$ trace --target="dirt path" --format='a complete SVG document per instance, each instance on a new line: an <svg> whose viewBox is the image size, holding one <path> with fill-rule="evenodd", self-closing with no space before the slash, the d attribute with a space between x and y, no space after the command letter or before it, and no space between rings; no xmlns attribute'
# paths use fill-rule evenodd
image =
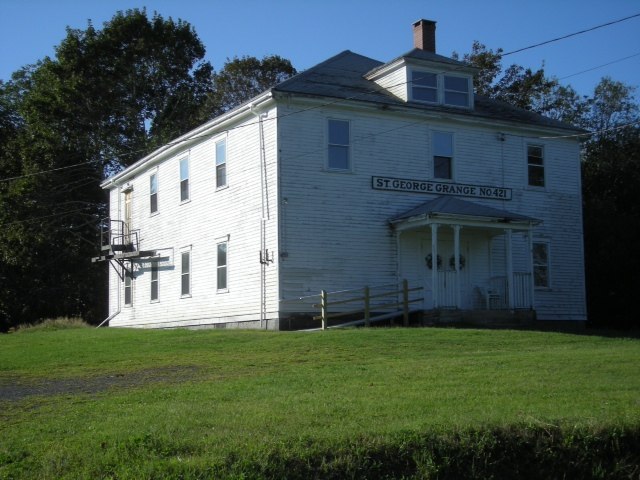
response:
<svg viewBox="0 0 640 480"><path fill-rule="evenodd" d="M19 401L30 396L42 396L88 394L98 393L113 388L133 388L152 383L179 383L193 379L198 371L197 367L166 367L100 376L63 379L39 380L24 379L17 377L0 377L0 401Z"/></svg>

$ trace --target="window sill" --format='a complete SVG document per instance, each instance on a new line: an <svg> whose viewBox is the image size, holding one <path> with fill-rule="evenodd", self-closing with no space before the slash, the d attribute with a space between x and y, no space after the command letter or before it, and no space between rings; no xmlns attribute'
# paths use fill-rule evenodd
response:
<svg viewBox="0 0 640 480"><path fill-rule="evenodd" d="M225 190L229 188L229 185L227 184L222 186L216 187L215 192L216 190L216 192Z"/></svg>
<svg viewBox="0 0 640 480"><path fill-rule="evenodd" d="M182 294L180 298L182 299L191 298L192 296L192 294Z"/></svg>
<svg viewBox="0 0 640 480"><path fill-rule="evenodd" d="M160 300L150 300L150 304L156 304L160 303Z"/></svg>
<svg viewBox="0 0 640 480"><path fill-rule="evenodd" d="M157 212L150 213L149 218L151 218L159 215L160 213L159 211L155 211Z"/></svg>
<svg viewBox="0 0 640 480"><path fill-rule="evenodd" d="M229 289L227 288L225 289L220 289L216 290L216 293L219 294L225 294L229 293Z"/></svg>
<svg viewBox="0 0 640 480"><path fill-rule="evenodd" d="M180 206L181 205L187 204L191 202L191 201L190 197L189 199L184 200L180 202Z"/></svg>
<svg viewBox="0 0 640 480"><path fill-rule="evenodd" d="M329 173L348 174L352 174L356 173L352 169L348 169L332 168L326 167L323 172Z"/></svg>

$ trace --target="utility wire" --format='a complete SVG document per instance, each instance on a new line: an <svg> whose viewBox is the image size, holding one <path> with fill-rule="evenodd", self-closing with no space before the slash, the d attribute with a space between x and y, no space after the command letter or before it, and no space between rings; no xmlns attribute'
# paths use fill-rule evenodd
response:
<svg viewBox="0 0 640 480"><path fill-rule="evenodd" d="M627 56L610 62L593 67L573 74L565 76L558 78L561 80L569 78L601 68L607 66L635 57L640 56L640 52Z"/></svg>
<svg viewBox="0 0 640 480"><path fill-rule="evenodd" d="M593 27L569 34L549 40L515 50L502 54L503 57L531 49L548 44L562 40L608 26L615 24L638 17L640 17L640 13L638 13L633 15L609 22L598 25Z"/></svg>
<svg viewBox="0 0 640 480"><path fill-rule="evenodd" d="M500 55L503 57L569 38L575 36L618 23L635 18L640 17L640 13L599 25L566 35L532 45L508 52ZM338 103L346 101L354 100L361 96L378 92L372 89L350 97L341 98L319 105L310 107L274 117L265 119L264 121L277 120L293 115L303 113L307 111L326 107ZM248 127L253 125L257 125L260 121L256 121L223 130L182 139L167 143L163 147L169 148L186 142L223 134L238 129ZM84 165L95 163L95 161L87 161L63 167L23 175L0 179L0 182L9 181L52 172ZM639 53L600 66L561 78L562 79L573 76L640 55ZM145 152L145 148L139 150L121 154L120 158ZM408 81L399 83L386 88L393 88L412 83L413 79ZM464 66L459 66L450 70L438 72L445 73L464 68ZM567 138L564 136L557 137L539 137L542 138Z"/></svg>

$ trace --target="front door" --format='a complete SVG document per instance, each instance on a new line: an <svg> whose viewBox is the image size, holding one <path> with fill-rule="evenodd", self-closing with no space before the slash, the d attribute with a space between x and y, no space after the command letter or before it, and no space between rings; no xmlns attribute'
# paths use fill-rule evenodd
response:
<svg viewBox="0 0 640 480"><path fill-rule="evenodd" d="M438 254L436 259L432 259L431 238L423 238L421 242L422 276L424 289L424 309L433 309L435 304L434 300L433 277L433 269L437 267L437 307L442 308L468 308L468 287L469 283L468 256L468 250L461 241L460 264L460 270L456 273L454 263L454 249L452 239L445 238L438 241ZM460 282L460 297L458 300L458 282Z"/></svg>

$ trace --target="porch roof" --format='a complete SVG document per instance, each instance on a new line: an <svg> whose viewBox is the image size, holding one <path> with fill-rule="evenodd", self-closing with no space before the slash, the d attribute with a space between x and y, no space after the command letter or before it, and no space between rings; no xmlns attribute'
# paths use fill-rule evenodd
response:
<svg viewBox="0 0 640 480"><path fill-rule="evenodd" d="M453 196L441 196L419 205L390 219L390 223L394 225L416 226L433 223L452 223L457 222L471 223L481 226L491 226L495 227L527 229L534 225L541 223L541 220L531 217L466 201Z"/></svg>

